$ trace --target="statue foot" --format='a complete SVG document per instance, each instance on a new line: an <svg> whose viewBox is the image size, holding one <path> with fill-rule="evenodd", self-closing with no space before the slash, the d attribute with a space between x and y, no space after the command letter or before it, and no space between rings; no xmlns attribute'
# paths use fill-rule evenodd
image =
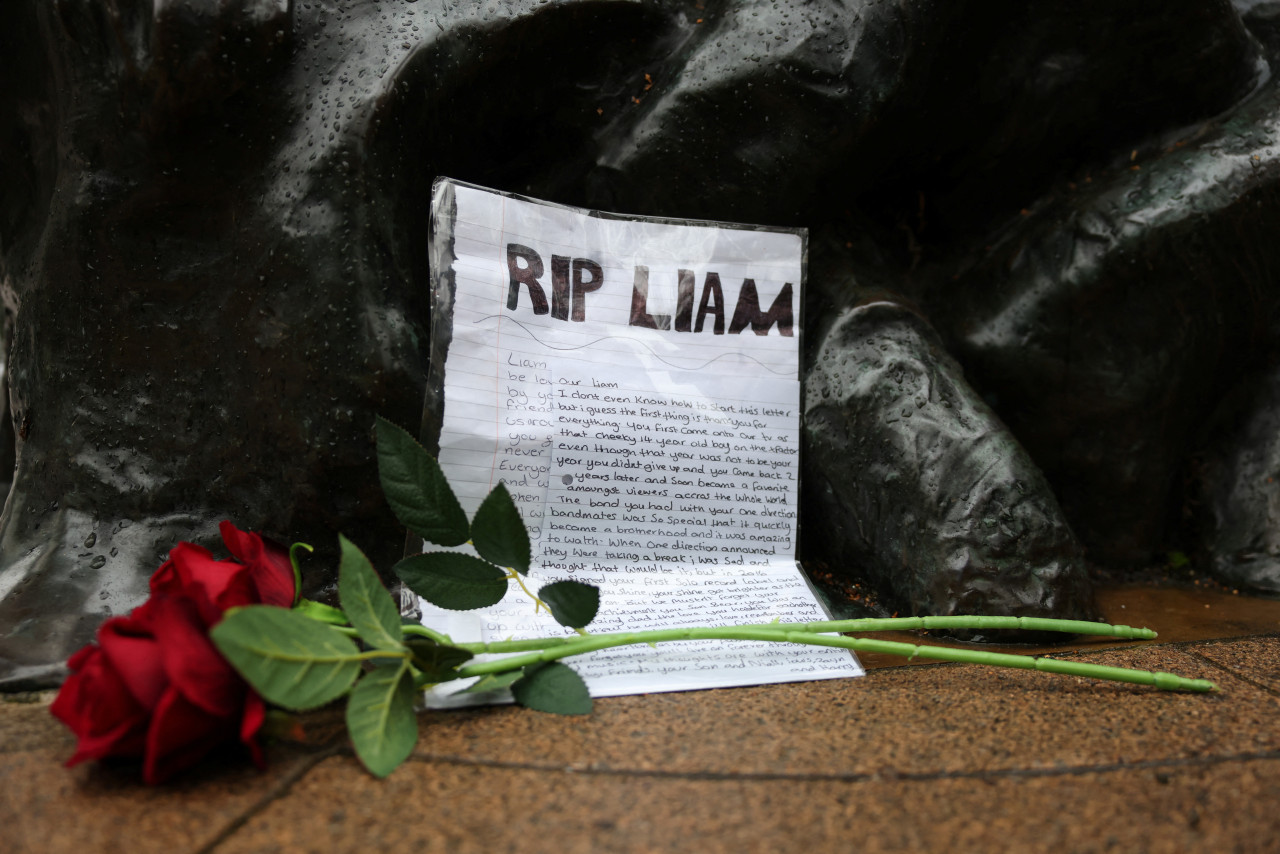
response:
<svg viewBox="0 0 1280 854"><path fill-rule="evenodd" d="M1097 611L1081 550L1045 480L1021 446L964 380L960 366L946 354L929 324L899 303L873 300L832 311L818 329L804 392L804 518L823 521L803 530L806 556L823 559L833 571L853 573L877 586L889 608L911 615L986 614L1095 619Z"/></svg>
<svg viewBox="0 0 1280 854"><path fill-rule="evenodd" d="M1248 393L1237 396L1243 400L1230 400L1219 416L1230 424L1206 456L1201 469L1201 535L1212 573L1221 581L1234 587L1280 594L1280 368L1273 368L1267 376L1249 385Z"/></svg>
<svg viewBox="0 0 1280 854"><path fill-rule="evenodd" d="M0 684L0 692L54 688L66 677L65 660L82 646L94 640L99 625L109 616L127 613L146 599L150 574L161 565L169 549L181 540L198 540L209 546L219 541L216 526L201 515L182 513L146 519L104 519L79 508L64 506L30 507L21 491L11 497L0 538Z"/></svg>

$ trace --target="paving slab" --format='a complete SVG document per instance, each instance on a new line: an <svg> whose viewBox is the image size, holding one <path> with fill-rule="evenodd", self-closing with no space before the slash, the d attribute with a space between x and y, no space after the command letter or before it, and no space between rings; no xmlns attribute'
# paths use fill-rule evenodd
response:
<svg viewBox="0 0 1280 854"><path fill-rule="evenodd" d="M1222 756L1280 747L1280 732L1256 722L1280 712L1275 695L1179 648L1147 646L1063 657L1215 679L1224 693L1212 696L1161 692L1146 688L1057 675L963 665L942 665L880 670L858 679L618 698L598 701L591 717L573 718L535 713L511 707L423 714L418 754L424 758L514 763L531 767L712 774L795 774L952 773L1061 765L1076 766L1123 763L1140 757L1159 760L1194 757L1209 751Z"/></svg>
<svg viewBox="0 0 1280 854"><path fill-rule="evenodd" d="M271 802L324 756L319 752L285 744L268 750L268 770L261 773L237 754L204 764L198 772L182 775L171 785L150 788L140 782L137 764L88 763L69 770L61 765L74 751L74 737L48 713L51 695L33 703L0 702L0 851L48 854L88 854L95 851L128 853L197 851L214 843L264 804Z"/></svg>
<svg viewBox="0 0 1280 854"><path fill-rule="evenodd" d="M341 713L330 709L306 717L312 745L275 744L265 774L226 758L159 789L143 787L128 766L60 767L73 748L71 737L48 717L48 696L33 704L0 703L0 850L22 852L362 852L371 850L472 852L817 851L1274 851L1280 849L1280 700L1272 664L1280 637L1269 635L1234 641L1132 646L1063 656L1215 679L1224 690L1219 696L1179 694L1055 675L948 664L874 670L864 679L604 699L588 717L559 717L506 706L421 715L421 740L411 760L382 782L365 774L340 738Z"/></svg>
<svg viewBox="0 0 1280 854"><path fill-rule="evenodd" d="M1240 641L1222 641L1191 646L1193 653L1230 670L1238 676L1249 679L1259 686L1280 696L1280 637L1266 637Z"/></svg>
<svg viewBox="0 0 1280 854"><path fill-rule="evenodd" d="M1017 851L1274 852L1280 828L1280 761L1248 761L1028 775L911 779L884 777L857 780L736 777L705 779L684 775L645 777L611 773L539 770L414 761L381 784L359 773L352 760L334 758L312 771L290 795L256 816L217 851L229 854L387 850L426 852L823 852Z"/></svg>

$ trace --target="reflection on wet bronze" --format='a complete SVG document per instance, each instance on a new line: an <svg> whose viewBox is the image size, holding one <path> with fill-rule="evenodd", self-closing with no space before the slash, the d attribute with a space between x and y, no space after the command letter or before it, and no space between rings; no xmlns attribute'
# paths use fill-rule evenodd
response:
<svg viewBox="0 0 1280 854"><path fill-rule="evenodd" d="M416 424L426 376L426 226L430 181L439 174L573 204L637 213L809 226L814 232L808 304L804 527L806 558L871 583L889 611L1092 615L1088 562L1123 568L1177 547L1239 586L1279 591L1275 270L1280 97L1270 75L1280 4L1170 0L1136 5L1090 0L877 3L581 0L467 3L355 0L9 0L0 9L0 260L16 470L0 527L0 686L50 685L104 617L136 606L164 552L180 538L214 545L219 520L325 546L341 528L386 566L404 542L376 489L371 428L374 413ZM322 596L333 575L314 570L307 593Z"/></svg>

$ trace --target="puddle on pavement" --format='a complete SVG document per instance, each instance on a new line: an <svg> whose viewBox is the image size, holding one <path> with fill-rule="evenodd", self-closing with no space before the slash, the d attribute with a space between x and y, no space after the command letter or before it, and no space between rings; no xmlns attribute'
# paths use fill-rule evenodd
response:
<svg viewBox="0 0 1280 854"><path fill-rule="evenodd" d="M913 632L876 633L874 637L905 642L1006 651L1023 654L1109 648L1145 643L1167 643L1236 637L1278 632L1280 628L1280 599L1255 598L1214 589L1180 586L1123 585L1100 590L1098 599L1107 623L1153 628L1160 634L1157 641L1129 642L1111 638L1078 639L1060 646L1040 647L1017 645L979 645L955 643ZM919 659L911 662L901 657L877 654L859 653L859 658L867 669L929 663Z"/></svg>

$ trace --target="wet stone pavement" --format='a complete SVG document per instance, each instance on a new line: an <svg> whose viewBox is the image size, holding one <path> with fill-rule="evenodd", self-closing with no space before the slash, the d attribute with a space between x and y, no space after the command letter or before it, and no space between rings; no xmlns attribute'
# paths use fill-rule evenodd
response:
<svg viewBox="0 0 1280 854"><path fill-rule="evenodd" d="M1242 606L1244 637L1093 646L1058 654L1068 658L1172 672L1218 682L1219 695L1187 695L1046 674L946 664L875 668L863 679L605 699L585 718L560 717L509 707L423 714L420 741L411 759L383 782L364 774L340 735L341 714L326 710L307 716L308 742L273 744L265 773L227 757L156 790L142 786L129 766L60 767L73 748L72 738L47 714L51 696L11 697L0 706L0 849L16 852L334 852L382 850L437 852L850 851L1213 851L1280 851L1280 602ZM1125 595L1107 607L1113 622L1130 622L1122 610L1142 610L1137 595Z"/></svg>

